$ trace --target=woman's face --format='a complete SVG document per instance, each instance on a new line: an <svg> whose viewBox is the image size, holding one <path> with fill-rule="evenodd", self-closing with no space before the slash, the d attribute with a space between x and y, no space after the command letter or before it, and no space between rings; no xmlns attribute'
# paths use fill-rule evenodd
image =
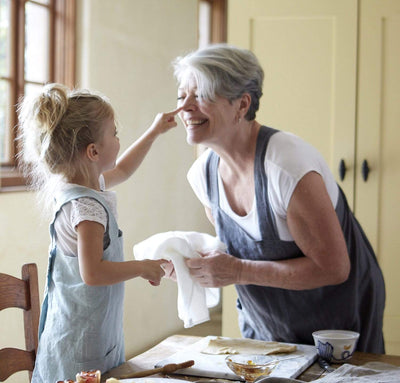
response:
<svg viewBox="0 0 400 383"><path fill-rule="evenodd" d="M203 144L207 146L212 146L212 144L221 144L230 134L234 134L234 126L237 119L238 107L238 102L230 102L225 98L217 96L215 102L200 98L197 94L197 84L193 75L189 75L183 78L178 90L178 97L177 106L183 108L179 115L185 127L187 134L187 142L190 144Z"/></svg>

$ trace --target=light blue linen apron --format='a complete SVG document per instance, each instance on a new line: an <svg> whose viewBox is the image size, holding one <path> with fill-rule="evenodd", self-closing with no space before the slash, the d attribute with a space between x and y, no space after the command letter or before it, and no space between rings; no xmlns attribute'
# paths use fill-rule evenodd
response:
<svg viewBox="0 0 400 383"><path fill-rule="evenodd" d="M74 186L57 197L55 218L49 227L52 241L47 274L47 281L44 300L42 307L39 328L39 347L32 379L32 383L54 383L61 380L75 380L76 373L95 369L104 372L124 362L123 311L124 283L120 283L109 286L87 286L80 277L78 257L66 256L57 249L54 223L63 205L72 200L83 197L93 198L103 206L107 213L108 221L104 239L104 260L119 262L123 261L123 254L122 233L119 229L114 216L100 193L81 186Z"/></svg>
<svg viewBox="0 0 400 383"><path fill-rule="evenodd" d="M357 350L376 353L384 353L382 326L385 297L384 281L373 250L360 226L351 211L341 188L336 210L345 238L351 262L351 271L348 280L342 284L307 290L296 291L278 288L252 285L237 285L238 299L239 323L243 337L264 340L270 340L306 344L313 344L312 332L321 329L345 329L360 332ZM269 140L276 130L262 126L258 136L255 159L255 192L260 231L263 239L256 241L219 207L218 178L219 156L212 151L208 158L206 167L207 189L218 236L227 245L229 254L239 258L254 260L269 260L276 261L304 256L294 241L284 241L280 240L275 221L268 199L268 184L264 164L265 155Z"/></svg>

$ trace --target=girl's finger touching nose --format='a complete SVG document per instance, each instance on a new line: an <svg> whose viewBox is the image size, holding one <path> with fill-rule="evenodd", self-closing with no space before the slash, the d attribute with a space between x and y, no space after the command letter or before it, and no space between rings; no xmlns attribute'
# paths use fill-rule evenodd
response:
<svg viewBox="0 0 400 383"><path fill-rule="evenodd" d="M168 113L169 114L173 115L174 116L180 112L183 108L183 106L181 106Z"/></svg>
<svg viewBox="0 0 400 383"><path fill-rule="evenodd" d="M172 122L174 121L174 117L184 108L180 107L170 112L166 113L167 119L168 122Z"/></svg>

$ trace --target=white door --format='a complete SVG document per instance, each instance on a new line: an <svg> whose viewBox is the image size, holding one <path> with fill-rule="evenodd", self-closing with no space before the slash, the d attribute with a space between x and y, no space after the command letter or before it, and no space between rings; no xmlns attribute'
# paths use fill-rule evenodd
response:
<svg viewBox="0 0 400 383"><path fill-rule="evenodd" d="M400 259L399 255L400 249L400 124L400 0L360 0L360 25L358 82L357 133L357 160L355 204L355 214L362 224L376 251L379 262L384 274L387 296L384 324L384 331L387 353L400 354ZM361 170L364 159L371 170L365 182Z"/></svg>

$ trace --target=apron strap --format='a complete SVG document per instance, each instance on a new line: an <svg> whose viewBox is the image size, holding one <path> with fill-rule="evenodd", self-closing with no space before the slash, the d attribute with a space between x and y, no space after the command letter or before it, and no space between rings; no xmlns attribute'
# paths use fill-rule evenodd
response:
<svg viewBox="0 0 400 383"><path fill-rule="evenodd" d="M257 208L260 232L263 239L272 239L279 238L274 214L270 205L268 202L268 178L266 177L265 166L265 157L269 141L273 134L277 133L278 130L264 126L261 126L258 136L257 141L254 168L254 175L256 199L256 204Z"/></svg>
<svg viewBox="0 0 400 383"><path fill-rule="evenodd" d="M218 174L219 156L213 151L211 150L206 162L206 179L207 191L208 197L213 207L219 207L219 199L218 178Z"/></svg>
<svg viewBox="0 0 400 383"><path fill-rule="evenodd" d="M269 140L273 134L280 132L278 130L264 126L261 126L257 139L254 169L255 191L256 202L260 232L263 239L272 239L279 238L274 215L270 206L267 202L268 198L268 181L265 172L265 156ZM211 150L206 162L206 176L207 194L213 208L219 207L218 171L219 157L214 151Z"/></svg>

